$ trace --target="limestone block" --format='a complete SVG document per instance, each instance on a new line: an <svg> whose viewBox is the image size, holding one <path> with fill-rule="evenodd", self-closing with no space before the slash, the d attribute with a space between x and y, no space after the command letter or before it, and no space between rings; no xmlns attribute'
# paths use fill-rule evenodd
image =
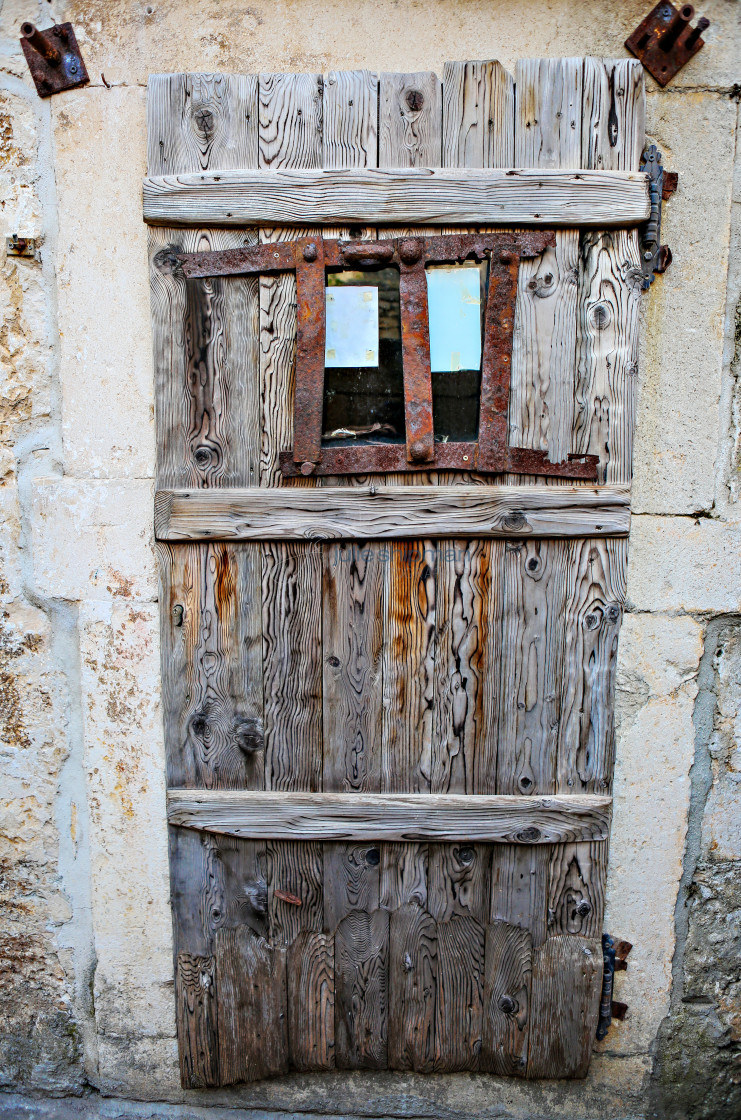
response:
<svg viewBox="0 0 741 1120"><path fill-rule="evenodd" d="M675 936L674 913L682 866L690 789L689 774L694 755L693 705L697 690L696 677L702 652L702 629L693 619L642 615L626 615L621 633L617 687L617 750L605 928L612 935L633 942L628 971L617 975L615 997L630 1005L625 1022L613 1022L608 1036L598 1049L612 1053L639 1053L648 1049L668 1006Z"/></svg>
<svg viewBox="0 0 741 1120"><path fill-rule="evenodd" d="M711 509L715 495L715 466L718 448L730 216L736 105L712 93L664 93L648 96L647 136L663 150L665 166L680 173L679 188L662 210L661 238L672 248L673 263L644 296L632 507L637 512L688 513ZM707 150L713 150L713 160L706 160Z"/></svg>
<svg viewBox="0 0 741 1120"><path fill-rule="evenodd" d="M597 55L624 58L624 41L648 11L644 0L605 0L596 16L593 4L556 0L544 8L541 0L522 0L517 4L493 4L488 0L440 0L406 4L402 10L394 0L380 0L367 6L348 0L303 0L298 10L294 5L258 2L247 6L235 0L184 0L176 5L152 3L132 5L124 0L55 0L52 6L74 22L91 74L104 71L109 82L145 83L150 72L189 70L252 72L271 70L290 72L362 67L406 71L433 69L441 73L445 59L497 58L511 70L518 57ZM712 20L706 47L674 80L675 87L718 86L728 88L738 79L734 48L734 5L724 0L709 0L698 10Z"/></svg>
<svg viewBox="0 0 741 1120"><path fill-rule="evenodd" d="M65 472L77 476L110 477L152 477L154 460L153 391L146 231L141 214L141 180L145 170L145 92L141 88L107 90L103 87L73 91L52 103L56 154L56 179L59 208L59 313L62 326L61 363Z"/></svg>
<svg viewBox="0 0 741 1120"><path fill-rule="evenodd" d="M34 570L37 586L44 595L71 600L106 600L118 598L153 601L157 592L156 568L152 549L152 484L145 480L84 480L40 478L33 483L32 516Z"/></svg>
<svg viewBox="0 0 741 1120"><path fill-rule="evenodd" d="M741 522L725 522L704 518L634 516L632 520L629 557L628 588L629 608L638 611L666 612L685 611L692 612L735 613L741 611Z"/></svg>
<svg viewBox="0 0 741 1120"><path fill-rule="evenodd" d="M0 211L0 230L4 235L16 233L28 236L38 236L41 228L41 205L37 190L39 171L37 166L38 144L38 98L33 86L27 93L19 92L16 85L15 90L0 89L0 196L5 201ZM9 224L16 228L8 228Z"/></svg>
<svg viewBox="0 0 741 1120"><path fill-rule="evenodd" d="M85 766L88 773L93 914L97 966L95 976L96 1021L99 1031L127 1038L170 1033L174 1028L171 922L169 903L164 754L159 695L158 607L147 602L85 602L80 606L81 684L85 746Z"/></svg>

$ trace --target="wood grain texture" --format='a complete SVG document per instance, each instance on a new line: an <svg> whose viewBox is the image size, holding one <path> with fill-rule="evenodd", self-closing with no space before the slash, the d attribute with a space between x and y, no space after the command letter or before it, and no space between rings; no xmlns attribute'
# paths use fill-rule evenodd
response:
<svg viewBox="0 0 741 1120"><path fill-rule="evenodd" d="M253 544L212 544L158 545L160 586L162 687L168 783L173 786L203 786L207 788L262 788L264 758L261 599L258 547Z"/></svg>
<svg viewBox="0 0 741 1120"><path fill-rule="evenodd" d="M486 927L483 1029L480 1070L506 1076L523 1076L527 1068L527 1045L530 1023L531 978L532 970L532 942L529 931L504 922L495 922Z"/></svg>
<svg viewBox="0 0 741 1120"><path fill-rule="evenodd" d="M425 116L414 112L391 114L384 113L385 75L381 75L380 153L382 157L389 127L397 129L404 146L399 158L408 161L407 166L380 161L381 168L338 172L277 171L260 174L245 170L159 176L143 180L144 220L152 225L183 226L257 225L270 222L298 226L345 226L350 224L394 226L463 224L592 227L635 226L648 218L650 201L644 172L586 172L548 169L534 171L526 169L454 171L440 168L439 136L427 136L415 127ZM305 159L312 153L309 137L302 133Z"/></svg>
<svg viewBox="0 0 741 1120"><path fill-rule="evenodd" d="M339 791L380 791L382 718L383 566L376 551L366 544L353 541L348 545L336 545L323 550L323 755L323 789Z"/></svg>
<svg viewBox="0 0 741 1120"><path fill-rule="evenodd" d="M513 77L496 61L445 62L443 77L443 150L442 163L443 167L490 168L506 168L514 166L514 131L513 126L515 98Z"/></svg>
<svg viewBox="0 0 741 1120"><path fill-rule="evenodd" d="M324 924L323 901L323 865L321 843L296 843L291 839L281 840L273 838L266 844L270 943L290 946L302 931L322 932ZM284 834L273 831L272 837ZM275 795L279 799L290 795ZM292 837L289 831L285 836Z"/></svg>
<svg viewBox="0 0 741 1120"><path fill-rule="evenodd" d="M532 845L606 838L610 815L611 798L593 795L533 797L499 795L471 797L457 794L441 795L395 793L371 794L181 790L168 790L168 819L172 824L254 839L276 837L299 840L401 840L482 841ZM280 883L274 885L296 894L296 884Z"/></svg>
<svg viewBox="0 0 741 1120"><path fill-rule="evenodd" d="M435 1035L437 980L437 923L427 911L415 904L407 904L391 912L389 926L389 991L388 1066L392 1069L431 1073L435 1062Z"/></svg>
<svg viewBox="0 0 741 1120"><path fill-rule="evenodd" d="M430 792L432 712L434 689L435 590L435 546L429 541L413 541L402 543L393 541L389 546L390 560L385 564L386 592L386 612L383 653L383 724L381 789L388 792ZM400 487L398 493L405 493L407 488Z"/></svg>
<svg viewBox="0 0 741 1120"><path fill-rule="evenodd" d="M549 937L553 934L567 934L599 938L603 928L607 861L607 841L591 843L567 843L554 846L551 853L549 873L548 922Z"/></svg>
<svg viewBox="0 0 741 1120"><path fill-rule="evenodd" d="M381 849L377 842L367 841L359 844L325 843L323 847L324 859L324 922L326 931L334 931L341 920L353 910L364 910L368 912L377 909L380 903Z"/></svg>
<svg viewBox="0 0 741 1120"><path fill-rule="evenodd" d="M215 972L216 968L213 957L195 956L186 952L177 954L175 977L177 1026L181 1083L184 1088L204 1088L220 1084L218 1054L218 1004Z"/></svg>
<svg viewBox="0 0 741 1120"><path fill-rule="evenodd" d="M149 175L156 175L223 168L254 168L257 164L257 78L253 75L233 75L198 73L151 74L148 81L147 98L148 129L147 148Z"/></svg>
<svg viewBox="0 0 741 1120"><path fill-rule="evenodd" d="M378 149L377 123L378 119L378 76L367 70L352 71L331 71L324 82L323 115L323 166L325 170L376 166Z"/></svg>
<svg viewBox="0 0 741 1120"><path fill-rule="evenodd" d="M248 929L219 931L216 937L215 955L218 984L218 1018L220 1084L227 1085L245 1081L253 1081L285 1072L288 1068L288 1047L286 1013L286 949L271 946Z"/></svg>
<svg viewBox="0 0 741 1120"><path fill-rule="evenodd" d="M611 60L586 57L583 61L582 141L581 167L600 170L635 170L639 168L645 140L645 93L643 68L636 59Z"/></svg>
<svg viewBox="0 0 741 1120"><path fill-rule="evenodd" d="M288 1047L291 1068L304 1072L334 1069L334 940L323 933L302 930L287 953L288 1021Z"/></svg>
<svg viewBox="0 0 741 1120"><path fill-rule="evenodd" d="M602 955L599 940L560 935L550 938L533 953L532 990L527 1078L582 1078L587 1073L597 1023L602 971Z"/></svg>
<svg viewBox="0 0 741 1120"><path fill-rule="evenodd" d="M433 72L414 73L383 73L379 78L379 167L404 168L439 168L441 164L441 120L442 92L440 80ZM411 221L425 220L412 217Z"/></svg>
<svg viewBox="0 0 741 1120"><path fill-rule="evenodd" d="M354 911L347 915L338 927L335 936L335 1060L337 1069L383 1069L387 1067L388 1053L388 973L389 913L380 909L372 912Z"/></svg>
<svg viewBox="0 0 741 1120"><path fill-rule="evenodd" d="M267 489L230 489L226 491L171 490L158 492L156 533L161 540L245 540L304 541L354 539L395 539L409 537L433 525L438 537L577 537L587 535L626 535L629 527L629 491L624 487L446 486L385 486L285 488L279 494ZM394 544L385 557L373 557L377 565L403 579L399 565L414 565L415 550ZM480 551L461 562L468 565L468 580L487 580L487 573L479 570L487 561ZM427 545L429 557L433 556L434 544Z"/></svg>
<svg viewBox="0 0 741 1120"><path fill-rule="evenodd" d="M533 946L538 947L546 940L547 930L550 851L547 847L539 845L518 845L494 849L492 856L490 916L491 923L501 921L529 930Z"/></svg>
<svg viewBox="0 0 741 1120"><path fill-rule="evenodd" d="M286 544L266 543L263 547L263 633L265 716L265 784L268 789L321 790L322 757L321 610L322 561L320 547L312 544Z"/></svg>
<svg viewBox="0 0 741 1120"><path fill-rule="evenodd" d="M478 1069L482 1042L485 934L482 925L472 917L454 915L449 921L437 923L437 946L438 966L435 1032L435 1072L442 1073Z"/></svg>
<svg viewBox="0 0 741 1120"><path fill-rule="evenodd" d="M627 541L600 541L592 538L573 542L567 575L563 624L564 664L557 755L557 788L565 792L607 792L611 788L615 752L614 701L619 631L626 597Z"/></svg>
<svg viewBox="0 0 741 1120"><path fill-rule="evenodd" d="M503 583L503 616L497 784L497 792L515 794L550 793L555 789L556 751L563 651L562 632L568 550L565 542L548 541L512 542L507 545Z"/></svg>
<svg viewBox="0 0 741 1120"><path fill-rule="evenodd" d="M448 921L456 914L473 917L485 924L488 918L489 904L489 883L491 871L492 846L461 843L452 845L429 844L428 884L428 910L437 921Z"/></svg>

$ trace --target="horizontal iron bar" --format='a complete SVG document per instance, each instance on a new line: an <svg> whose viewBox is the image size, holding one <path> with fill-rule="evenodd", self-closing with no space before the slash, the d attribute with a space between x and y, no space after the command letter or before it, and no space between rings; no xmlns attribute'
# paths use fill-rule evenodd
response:
<svg viewBox="0 0 741 1120"><path fill-rule="evenodd" d="M155 533L160 540L356 540L473 537L574 537L627 535L630 523L629 488L616 487L490 486L486 485L386 487L385 486L162 490L155 495Z"/></svg>
<svg viewBox="0 0 741 1120"><path fill-rule="evenodd" d="M144 220L154 224L179 225L342 225L350 223L389 225L430 224L499 224L606 228L637 225L648 218L650 208L646 176L640 172L548 169L363 169L340 171L255 171L247 170L217 171L145 178L143 186Z"/></svg>
<svg viewBox="0 0 741 1120"><path fill-rule="evenodd" d="M406 841L421 840L490 842L526 845L605 840L609 833L612 799L606 796L586 795L519 796L515 795L458 795L255 792L169 789L167 795L169 824L244 838L313 841L349 840Z"/></svg>

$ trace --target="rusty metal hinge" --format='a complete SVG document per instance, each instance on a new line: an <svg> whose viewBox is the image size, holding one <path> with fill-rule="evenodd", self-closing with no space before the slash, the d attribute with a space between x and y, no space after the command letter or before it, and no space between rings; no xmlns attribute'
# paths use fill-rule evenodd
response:
<svg viewBox="0 0 741 1120"><path fill-rule="evenodd" d="M692 4L686 4L677 9L667 0L661 0L639 25L625 42L625 47L634 54L659 84L664 87L676 74L705 44L701 36L711 22L705 17L700 18L694 29L689 26L695 13Z"/></svg>
<svg viewBox="0 0 741 1120"><path fill-rule="evenodd" d="M650 193L650 215L648 221L639 229L642 269L644 277L642 288L647 291L653 281L654 275L663 273L673 260L670 246L660 244L661 213L662 201L666 201L677 187L678 179L677 173L664 171L662 160L662 153L655 145L651 145L643 153L640 170L647 173Z"/></svg>
<svg viewBox="0 0 741 1120"><path fill-rule="evenodd" d="M599 1017L596 1035L597 1041L602 1041L607 1035L612 1019L624 1020L628 1010L628 1004L613 1000L613 985L615 972L627 969L627 957L632 948L632 944L624 940L615 940L607 934L602 934L603 962L603 978L599 1012Z"/></svg>
<svg viewBox="0 0 741 1120"><path fill-rule="evenodd" d="M21 45L39 96L45 98L62 91L80 87L90 81L71 23L63 23L42 31L29 22L24 22L21 27Z"/></svg>

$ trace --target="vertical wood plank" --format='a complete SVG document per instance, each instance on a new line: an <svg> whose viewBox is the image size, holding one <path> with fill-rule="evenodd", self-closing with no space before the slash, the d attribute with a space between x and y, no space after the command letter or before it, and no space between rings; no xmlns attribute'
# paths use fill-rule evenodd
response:
<svg viewBox="0 0 741 1120"><path fill-rule="evenodd" d="M530 1021L530 1007L532 960L532 941L528 931L503 922L497 922L486 927L483 1035L480 1069L506 1076L524 1076L527 1066L527 1044Z"/></svg>
<svg viewBox="0 0 741 1120"><path fill-rule="evenodd" d="M428 897L428 910L437 921L448 921L455 914L466 915L475 918L483 924L487 921L489 909L489 884L491 869L492 845L462 843L458 844L429 844Z"/></svg>
<svg viewBox="0 0 741 1120"><path fill-rule="evenodd" d="M543 540L506 542L503 588L503 608L501 701L497 771L497 792L524 795L549 793L554 791L562 660L562 628L568 554L568 542Z"/></svg>
<svg viewBox="0 0 741 1120"><path fill-rule="evenodd" d="M567 934L598 938L601 934L603 925L607 863L607 841L553 845L549 873L548 926L549 936L553 934Z"/></svg>
<svg viewBox="0 0 741 1120"><path fill-rule="evenodd" d="M182 952L176 957L176 999L181 1081L184 1088L203 1088L220 1084L218 1053L218 1006L214 959Z"/></svg>
<svg viewBox="0 0 741 1120"><path fill-rule="evenodd" d="M288 1041L291 1068L301 1071L329 1070L334 1066L334 940L325 934L304 930L296 937L287 954L288 1026Z"/></svg>
<svg viewBox="0 0 741 1120"><path fill-rule="evenodd" d="M529 930L534 947L541 945L547 936L547 922L550 852L546 845L519 845L505 846L495 845L492 857L490 922L504 922Z"/></svg>
<svg viewBox="0 0 741 1120"><path fill-rule="evenodd" d="M445 62L443 77L443 104L442 167L488 168L509 167L514 166L514 85L512 77L498 61Z"/></svg>
<svg viewBox="0 0 741 1120"><path fill-rule="evenodd" d="M455 915L449 921L437 923L438 957L438 974L435 1031L435 1071L441 1073L478 1069L482 1043L483 1017L484 954L485 944L484 927L473 918Z"/></svg>
<svg viewBox="0 0 741 1120"><path fill-rule="evenodd" d="M244 1081L254 1081L288 1071L288 1047L286 1013L286 952L284 948L272 947L262 938L257 937L248 929L219 931L216 936L216 964L218 983L220 1084L226 1085Z"/></svg>
<svg viewBox="0 0 741 1120"><path fill-rule="evenodd" d="M532 1078L582 1078L587 1073L598 1018L602 965L600 941L559 935L550 938L533 953L532 989L527 1077Z"/></svg>
<svg viewBox="0 0 741 1120"><path fill-rule="evenodd" d="M254 278L185 281L175 268L174 252L224 249L255 243L251 231L148 229L149 242L157 443L158 486L221 487L257 484L260 448L260 384L258 354L258 289ZM158 546L165 739L169 785L261 789L264 782L260 546L198 545ZM222 932L243 925L253 936L267 931L266 892L258 844L202 838L171 828L171 873L181 1076L184 1087L219 1084L233 1076L221 1058L217 1009L230 982L220 982L214 941ZM257 167L257 79L243 75L152 75L148 88L148 173L175 174L220 168ZM194 1036L192 1014L201 1020Z"/></svg>
<svg viewBox="0 0 741 1120"><path fill-rule="evenodd" d="M379 909L372 912L355 911L346 916L338 926L335 935L335 1060L337 1069L383 1069L387 1067L388 1049L388 973L389 915L387 911Z"/></svg>
<svg viewBox="0 0 741 1120"><path fill-rule="evenodd" d="M343 843L324 843L324 926L326 931L334 931L341 920L352 910L364 910L371 912L380 905L381 846L377 844L355 845Z"/></svg>
<svg viewBox="0 0 741 1120"><path fill-rule="evenodd" d="M437 926L432 916L418 905L408 903L391 913L389 927L389 974L390 978L388 1044L388 1064L391 1069L429 1072L434 1068L435 1054L435 1030L437 971Z"/></svg>
<svg viewBox="0 0 741 1120"><path fill-rule="evenodd" d="M384 73L380 76L379 95L379 167L440 167L442 155L441 141L442 101L441 83L436 74L429 72L415 73Z"/></svg>

